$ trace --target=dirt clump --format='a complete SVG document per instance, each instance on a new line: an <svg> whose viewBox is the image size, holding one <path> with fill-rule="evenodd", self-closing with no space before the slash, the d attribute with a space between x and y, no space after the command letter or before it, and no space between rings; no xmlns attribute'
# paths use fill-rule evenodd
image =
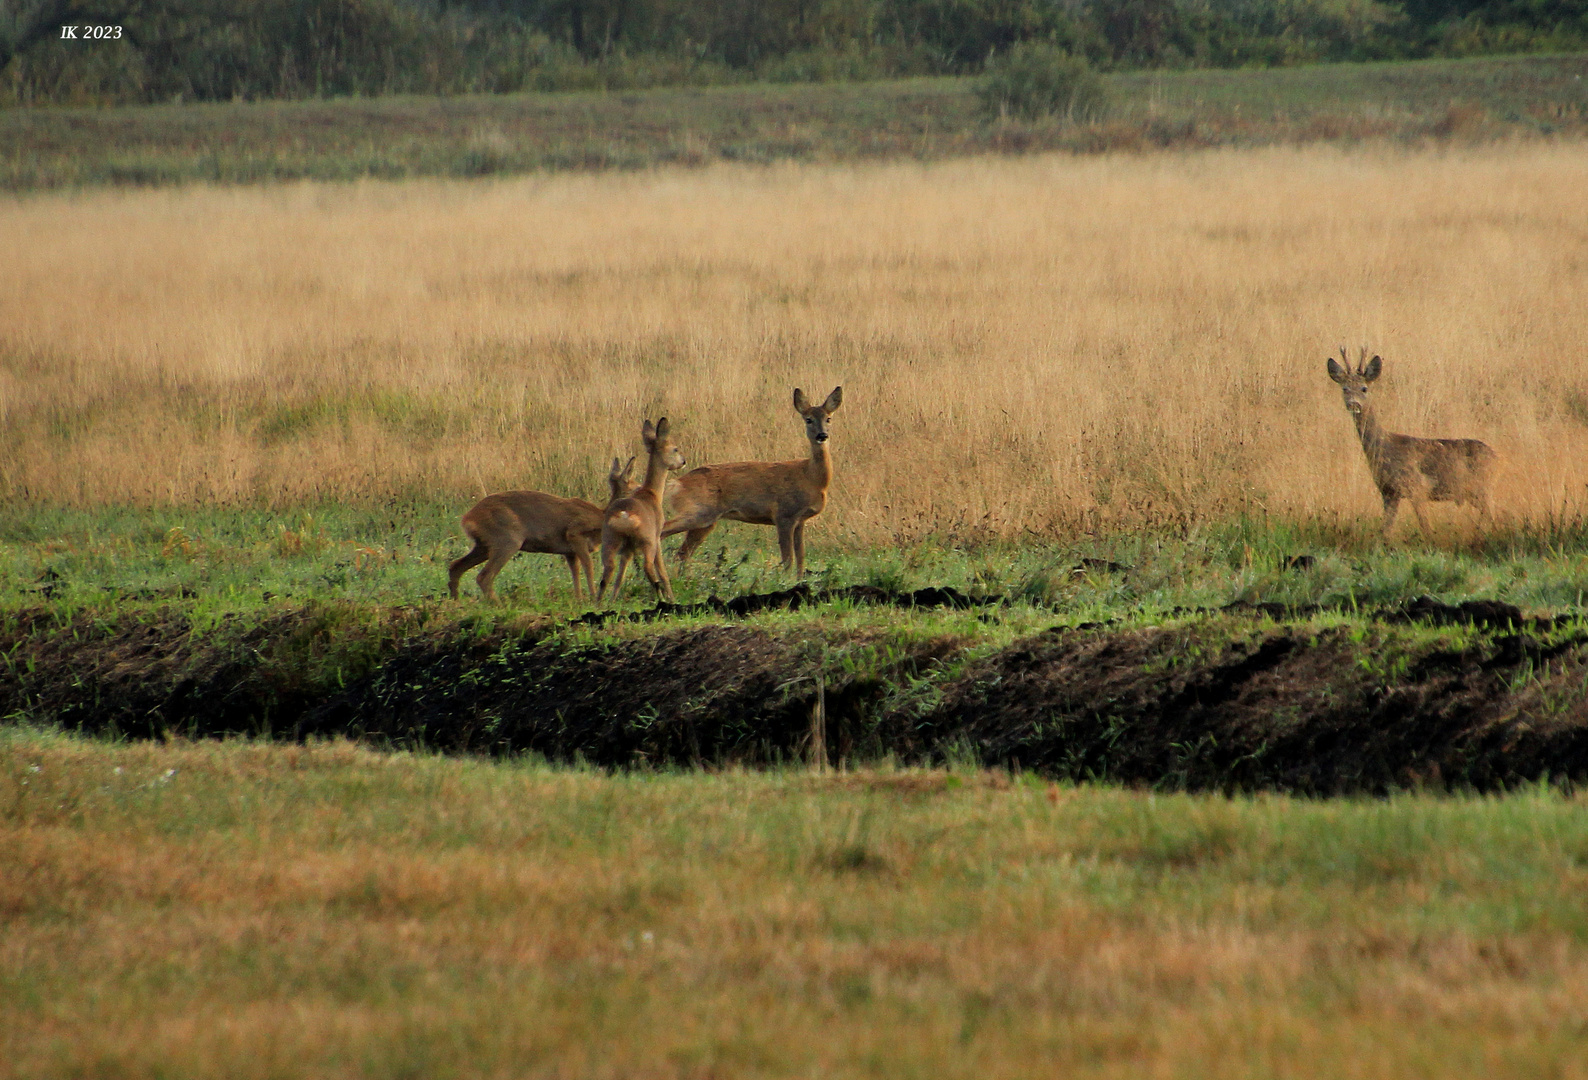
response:
<svg viewBox="0 0 1588 1080"><path fill-rule="evenodd" d="M1435 625L1455 625L1460 624L1486 626L1501 629L1518 629L1524 626L1522 612L1515 605L1493 600L1469 600L1456 605L1448 605L1426 595L1412 599L1402 608L1387 612L1381 617L1387 622L1405 622L1420 621Z"/></svg>

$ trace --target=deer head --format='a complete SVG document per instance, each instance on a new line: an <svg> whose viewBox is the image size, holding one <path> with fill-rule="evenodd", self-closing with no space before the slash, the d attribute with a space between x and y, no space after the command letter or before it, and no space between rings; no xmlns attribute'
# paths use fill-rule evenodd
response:
<svg viewBox="0 0 1588 1080"><path fill-rule="evenodd" d="M668 418L663 417L655 424L646 419L642 431L642 436L646 451L654 457L659 456L666 469L673 471L684 468L686 464L685 456L671 441L668 436L669 428Z"/></svg>
<svg viewBox="0 0 1588 1080"><path fill-rule="evenodd" d="M1362 348L1356 371L1351 369L1346 350L1341 348L1343 365L1332 358L1327 361L1327 367L1330 378L1342 387L1345 408L1355 416L1360 416L1368 406L1367 398L1368 386L1380 376L1382 368L1381 356L1376 355L1364 362L1367 350Z"/></svg>
<svg viewBox="0 0 1588 1080"><path fill-rule="evenodd" d="M632 469L636 458L631 456L627 463L623 463L620 458L614 456L608 477L609 487L612 500L623 497L632 490L634 486L631 481Z"/></svg>
<svg viewBox="0 0 1588 1080"><path fill-rule="evenodd" d="M793 393L793 406L805 420L808 438L815 443L823 443L829 440L828 424L830 416L842 403L842 391L841 386L835 388L820 406L811 406L801 389L796 388Z"/></svg>

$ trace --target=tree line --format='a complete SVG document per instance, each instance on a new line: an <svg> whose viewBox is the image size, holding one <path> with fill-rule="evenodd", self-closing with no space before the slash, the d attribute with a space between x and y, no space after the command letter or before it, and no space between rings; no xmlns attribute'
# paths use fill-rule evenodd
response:
<svg viewBox="0 0 1588 1080"><path fill-rule="evenodd" d="M1271 66L1316 61L1406 58L1588 48L1588 0L0 0L0 99L15 104L290 98L402 92L446 93L636 87L751 80L816 81L977 72L1020 42L1046 42L1102 70L1202 66ZM62 26L116 26L118 38L62 39Z"/></svg>

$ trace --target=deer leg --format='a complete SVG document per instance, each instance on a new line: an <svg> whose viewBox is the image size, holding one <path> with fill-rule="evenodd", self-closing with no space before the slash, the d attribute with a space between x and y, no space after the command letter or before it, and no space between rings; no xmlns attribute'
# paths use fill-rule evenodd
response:
<svg viewBox="0 0 1588 1080"><path fill-rule="evenodd" d="M494 602L494 580L499 573L518 551L514 548L505 546L492 552L484 568L478 573L477 582L485 599Z"/></svg>
<svg viewBox="0 0 1588 1080"><path fill-rule="evenodd" d="M1394 497L1386 496L1384 500L1384 508L1381 535L1384 540L1388 540L1399 508L1400 500L1398 496Z"/></svg>
<svg viewBox="0 0 1588 1080"><path fill-rule="evenodd" d="M573 582L573 594L576 601L580 595L580 582L579 569L582 564L586 568L590 567L589 540L584 533L571 529L564 536L569 550L564 554ZM586 579L590 577L587 568Z"/></svg>
<svg viewBox="0 0 1588 1080"><path fill-rule="evenodd" d="M709 529L715 525L719 515L708 508L683 513L663 522L660 532L662 538L681 532L691 532L697 529Z"/></svg>
<svg viewBox="0 0 1588 1080"><path fill-rule="evenodd" d="M613 575L617 542L604 539L601 548L601 554L603 566L603 574L596 595L597 600L604 598L609 582Z"/></svg>
<svg viewBox="0 0 1588 1080"><path fill-rule="evenodd" d="M793 544L798 577L803 577L805 572L804 565L804 546L803 541L804 537L805 519L801 519L794 527L793 534Z"/></svg>
<svg viewBox="0 0 1588 1080"><path fill-rule="evenodd" d="M593 573L593 565L589 548L586 544L579 551L577 556L579 564L583 567L588 597L594 600L595 592L595 581Z"/></svg>
<svg viewBox="0 0 1588 1080"><path fill-rule="evenodd" d="M633 552L626 546L618 552L616 574L613 586L613 601L615 605L619 600L624 577Z"/></svg>
<svg viewBox="0 0 1588 1080"><path fill-rule="evenodd" d="M1488 531L1492 529L1493 519L1486 492L1478 492L1469 500L1476 508L1479 518L1480 526L1483 531Z"/></svg>
<svg viewBox="0 0 1588 1080"><path fill-rule="evenodd" d="M678 566L681 572L685 571L687 560L696 551L716 525L716 521L712 521L701 527L687 530L685 540L678 550L676 557Z"/></svg>
<svg viewBox="0 0 1588 1080"><path fill-rule="evenodd" d="M1419 529L1425 538L1429 535L1429 528L1426 516L1426 504L1425 500L1415 497L1410 501L1419 525Z"/></svg>
<svg viewBox="0 0 1588 1080"><path fill-rule="evenodd" d="M659 541L646 551L647 561L647 572L653 586L669 603L674 602L674 594L667 574Z"/></svg>
<svg viewBox="0 0 1588 1080"><path fill-rule="evenodd" d="M785 572L790 568L794 560L794 534L798 519L779 518L776 523L782 568Z"/></svg>
<svg viewBox="0 0 1588 1080"><path fill-rule="evenodd" d="M449 594L452 599L458 599L460 578L470 569L489 558L489 547L481 541L476 541L473 549L463 556L452 562L449 567Z"/></svg>
<svg viewBox="0 0 1588 1080"><path fill-rule="evenodd" d="M639 553L638 562L645 576L657 594L658 598L662 598L662 587L656 569L656 554L651 548L645 547Z"/></svg>

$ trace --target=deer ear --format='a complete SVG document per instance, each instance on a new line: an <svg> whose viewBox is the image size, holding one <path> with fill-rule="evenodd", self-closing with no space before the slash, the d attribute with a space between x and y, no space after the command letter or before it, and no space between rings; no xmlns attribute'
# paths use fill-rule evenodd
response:
<svg viewBox="0 0 1588 1080"><path fill-rule="evenodd" d="M620 458L614 456L609 472L609 477L619 477L622 473Z"/></svg>
<svg viewBox="0 0 1588 1080"><path fill-rule="evenodd" d="M838 409L842 402L842 388L840 386L835 388L827 398L822 406L825 412L830 414Z"/></svg>
<svg viewBox="0 0 1588 1080"><path fill-rule="evenodd" d="M801 388L795 388L793 392L793 408L803 416L811 407Z"/></svg>
<svg viewBox="0 0 1588 1080"><path fill-rule="evenodd" d="M663 417L657 423L655 431L655 437L659 439L666 437L669 431L669 422L667 418Z"/></svg>
<svg viewBox="0 0 1588 1080"><path fill-rule="evenodd" d="M1371 382L1375 380L1380 376L1382 368L1382 361L1380 356L1374 355L1362 372L1362 377L1365 382Z"/></svg>
<svg viewBox="0 0 1588 1080"><path fill-rule="evenodd" d="M1347 381L1348 373L1338 362L1331 357L1327 362L1327 366L1329 377L1334 381L1338 383L1343 384Z"/></svg>
<svg viewBox="0 0 1588 1080"><path fill-rule="evenodd" d="M631 456L627 463L623 465L621 472L621 478L626 479L630 476L636 459L636 456Z"/></svg>
<svg viewBox="0 0 1588 1080"><path fill-rule="evenodd" d="M647 448L651 447L655 441L657 436L656 427L648 418L644 423L642 429L642 439Z"/></svg>

